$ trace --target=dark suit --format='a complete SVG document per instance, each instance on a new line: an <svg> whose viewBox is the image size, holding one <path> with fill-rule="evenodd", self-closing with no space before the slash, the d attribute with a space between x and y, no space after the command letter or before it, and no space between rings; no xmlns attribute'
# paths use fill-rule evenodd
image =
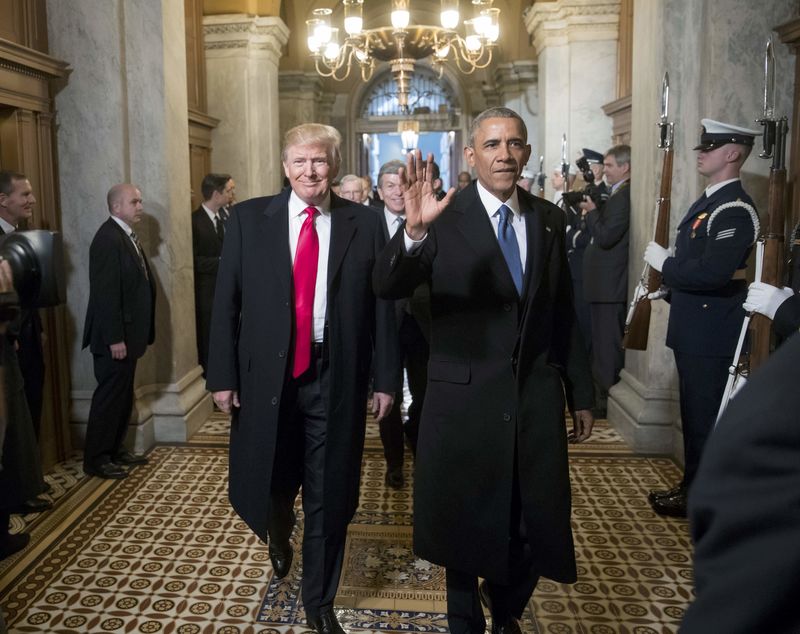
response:
<svg viewBox="0 0 800 634"><path fill-rule="evenodd" d="M89 347L93 355L95 377L99 383L93 395L87 426L84 450L84 464L93 467L107 462L120 453L131 414L136 363L155 338L155 287L146 257L142 262L131 239L112 217L99 227L90 246L90 294L83 335L83 347ZM126 359L117 360L112 358L109 346L123 341L128 349Z"/></svg>
<svg viewBox="0 0 800 634"><path fill-rule="evenodd" d="M592 364L594 378L602 393L607 393L608 389L619 380L619 373L624 364L622 341L626 311L630 213L630 191L628 179L615 190L602 207L588 212L585 217L588 230L591 239L586 249L583 260L583 298L590 305L592 340Z"/></svg>
<svg viewBox="0 0 800 634"><path fill-rule="evenodd" d="M695 545L694 566L696 598L687 611L680 631L686 634L717 632L740 634L755 632L793 633L800 631L800 615L795 600L800 592L800 454L798 368L800 364L800 335L794 334L752 377L730 404L711 435L689 498L689 519Z"/></svg>
<svg viewBox="0 0 800 634"><path fill-rule="evenodd" d="M401 407L403 399L402 366L406 369L412 401L408 408L408 419L405 428L412 450L416 451L421 412L423 407L427 380L427 366L429 354L428 334L430 325L430 301L428 285L420 285L411 297L395 301L395 316L398 330L401 370L400 375L401 379L395 391L397 396L391 411L379 424L384 453L389 471L401 468L403 460L403 427ZM390 237L384 210L378 210L386 242Z"/></svg>
<svg viewBox="0 0 800 634"><path fill-rule="evenodd" d="M218 234L215 227L202 205L192 213L192 236L194 271L196 329L198 360L205 374L207 370L208 351L211 317L218 267L222 249L223 241Z"/></svg>
<svg viewBox="0 0 800 634"><path fill-rule="evenodd" d="M474 183L457 194L446 210L433 222L422 246L410 256L405 250L403 233L398 231L377 262L374 279L379 296L395 299L409 295L421 282L431 283L431 346L426 397L422 415L415 473L414 510L414 548L417 555L448 568L448 611L452 630L455 602L475 606L476 576L482 576L496 587L507 587L508 611L519 618L540 574L562 582L574 582L576 573L570 518L570 493L564 413L564 380L578 409L590 409L593 404L590 371L576 323L564 241L565 219L560 209L517 188L521 210L526 219L527 253L522 299L518 295L491 222ZM480 627L481 614L475 615L464 631Z"/></svg>
<svg viewBox="0 0 800 634"><path fill-rule="evenodd" d="M685 459L684 485L690 486L697 469L706 439L715 421L728 376L728 368L732 360L745 315L742 305L747 293L747 282L743 279L732 279L738 270L743 272L755 238L752 216L744 207L734 206L713 214L721 205L733 202L753 203L738 180L723 186L709 197L703 196L693 204L678 226L675 244L675 256L667 258L663 266L663 283L670 288L670 310L666 343L674 352L678 372L680 403Z"/></svg>
<svg viewBox="0 0 800 634"><path fill-rule="evenodd" d="M397 342L392 303L376 300L371 284L372 266L384 242L375 211L331 194L330 233L324 350L314 363L312 380L292 379L293 323L292 262L289 242L288 207L290 188L276 196L252 199L237 205L228 221L213 308L207 386L211 391L238 390L241 406L233 412L230 442L229 495L234 509L263 541L287 539L294 517L290 506L302 483L305 515L302 592L307 616L314 617L332 605L341 566L346 528L357 507L364 436L368 382L374 366L374 390L391 393L398 384Z"/></svg>

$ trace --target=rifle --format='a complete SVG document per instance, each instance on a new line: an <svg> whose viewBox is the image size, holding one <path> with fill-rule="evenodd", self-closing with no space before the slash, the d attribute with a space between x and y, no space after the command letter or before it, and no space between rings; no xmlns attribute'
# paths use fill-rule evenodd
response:
<svg viewBox="0 0 800 634"><path fill-rule="evenodd" d="M763 139L763 151L759 154L760 158L773 159L770 171L767 216L764 233L759 238L764 244L761 281L774 286L782 287L783 277L785 233L785 186L786 180L785 151L788 126L786 117L776 117L774 110L775 98L775 64L771 36L766 43L764 66L765 72L763 114L757 122L764 126ZM758 368L769 356L771 345L771 322L765 315L753 314L750 321L750 341L749 368L751 372Z"/></svg>
<svg viewBox="0 0 800 634"><path fill-rule="evenodd" d="M536 176L538 187L538 196L544 198L545 194L546 175L543 169L543 165L544 159L543 155L540 155L539 170L538 174Z"/></svg>
<svg viewBox="0 0 800 634"><path fill-rule="evenodd" d="M669 94L669 77L666 71L662 81L661 114L658 124L659 130L659 140L658 147L664 151L659 197L656 202L654 241L664 248L668 248L668 239L672 174L673 170L673 153L674 123L668 121ZM647 346L651 313L651 301L648 297L649 294L658 291L662 284L662 274L645 264L629 307L622 344L624 349L645 350Z"/></svg>
<svg viewBox="0 0 800 634"><path fill-rule="evenodd" d="M562 133L561 169L563 180L562 189L563 187L563 193L567 193L569 190L569 163L567 157L567 140L566 133Z"/></svg>

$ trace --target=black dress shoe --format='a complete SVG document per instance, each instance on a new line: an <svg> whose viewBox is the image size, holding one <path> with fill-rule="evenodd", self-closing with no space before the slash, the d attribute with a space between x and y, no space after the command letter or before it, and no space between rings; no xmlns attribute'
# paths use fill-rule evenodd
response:
<svg viewBox="0 0 800 634"><path fill-rule="evenodd" d="M112 462L117 465L133 466L134 465L143 465L149 462L148 458L142 455L134 454L128 451L124 451L112 458Z"/></svg>
<svg viewBox="0 0 800 634"><path fill-rule="evenodd" d="M287 576L291 568L293 557L293 551L289 543L282 547L274 546L270 543L269 550L270 560L274 571L274 575L277 579L281 579Z"/></svg>
<svg viewBox="0 0 800 634"><path fill-rule="evenodd" d="M22 503L18 506L13 508L10 513L14 514L25 515L35 513L40 513L54 508L52 502L41 498L36 497Z"/></svg>
<svg viewBox="0 0 800 634"><path fill-rule="evenodd" d="M319 634L345 634L345 632L339 623L332 608L330 608L320 613L319 618L308 618L308 624L312 629Z"/></svg>
<svg viewBox="0 0 800 634"><path fill-rule="evenodd" d="M401 489L404 487L405 483L402 467L386 471L385 482L386 486L396 489Z"/></svg>
<svg viewBox="0 0 800 634"><path fill-rule="evenodd" d="M3 559L25 548L30 541L30 534L26 533L9 534L7 533L0 537L0 559Z"/></svg>
<svg viewBox="0 0 800 634"><path fill-rule="evenodd" d="M657 499L670 497L681 493L686 494L686 486L682 483L679 484L668 490L651 490L648 494L647 499L651 504Z"/></svg>
<svg viewBox="0 0 800 634"><path fill-rule="evenodd" d="M651 501L651 506L656 513L663 516L687 518L687 500L686 491L682 489L671 495L659 497Z"/></svg>
<svg viewBox="0 0 800 634"><path fill-rule="evenodd" d="M128 472L119 466L109 462L98 465L90 465L84 464L83 470L87 475L94 476L106 479L123 479L128 476Z"/></svg>

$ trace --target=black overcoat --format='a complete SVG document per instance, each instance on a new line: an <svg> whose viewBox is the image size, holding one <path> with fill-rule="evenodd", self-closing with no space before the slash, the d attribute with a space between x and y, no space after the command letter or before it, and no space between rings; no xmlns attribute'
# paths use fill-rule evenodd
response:
<svg viewBox="0 0 800 634"><path fill-rule="evenodd" d="M228 221L218 275L212 318L207 385L211 391L238 390L242 407L234 411L230 435L229 496L233 507L259 537L266 542L270 505L269 498L282 392L291 355L293 321L292 266L288 234L288 203L290 188L275 196L251 199L237 205ZM393 303L376 299L370 282L374 262L384 243L375 211L331 195L331 229L328 274L326 336L330 380L323 394L327 412L326 461L324 479L324 524L337 530L351 519L358 504L360 469L365 430L368 381L374 353L374 390L392 393L400 379Z"/></svg>
<svg viewBox="0 0 800 634"><path fill-rule="evenodd" d="M577 327L564 240L565 221L562 209L517 188L522 212L526 219L528 253L522 300L518 295L486 211L474 183L460 193L432 225L423 246L411 256L405 252L403 232L398 232L378 259L374 281L379 297L395 298L410 294L421 281L430 282L432 322L427 392L422 414L416 462L414 501L414 547L418 555L435 563L501 582L507 582L512 486L517 449L522 507L537 571L561 582L575 581L576 571L570 520L570 486L568 473L564 386L566 380L578 409L592 408L593 396L589 364Z"/></svg>
<svg viewBox="0 0 800 634"><path fill-rule="evenodd" d="M201 204L192 214L192 234L196 322L199 361L204 366L207 362L210 323L218 268L223 245L223 241L219 236L213 223Z"/></svg>

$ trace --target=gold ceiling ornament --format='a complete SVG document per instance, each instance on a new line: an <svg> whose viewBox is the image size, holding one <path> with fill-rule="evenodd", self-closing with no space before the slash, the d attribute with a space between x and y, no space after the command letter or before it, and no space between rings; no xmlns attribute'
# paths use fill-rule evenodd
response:
<svg viewBox="0 0 800 634"><path fill-rule="evenodd" d="M391 0L391 25L364 30L362 16L363 0L344 0L344 43L340 45L340 29L331 25L332 8L319 8L312 11L311 18L307 20L307 44L319 75L340 81L346 79L355 65L359 67L362 80L366 82L371 78L377 62L388 62L397 83L399 104L407 110L410 78L416 61L428 58L441 77L444 63L451 59L461 72L467 74L486 67L491 63L493 50L499 38L499 9L491 6L493 0L471 0L474 10L474 17L464 20L464 36L457 32L460 20L459 0L441 0L441 26L421 25L411 23L410 0Z"/></svg>

